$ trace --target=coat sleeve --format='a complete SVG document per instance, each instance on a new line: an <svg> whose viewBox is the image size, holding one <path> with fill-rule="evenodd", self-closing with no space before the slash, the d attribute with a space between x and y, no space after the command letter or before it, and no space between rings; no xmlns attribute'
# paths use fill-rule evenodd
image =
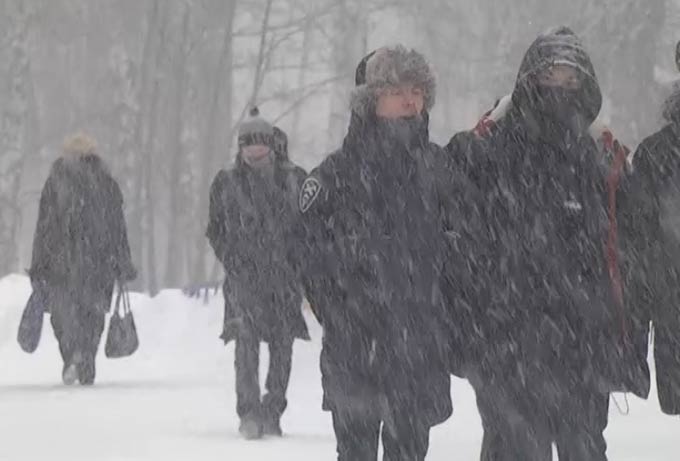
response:
<svg viewBox="0 0 680 461"><path fill-rule="evenodd" d="M486 273L484 267L488 260L491 240L488 222L486 218L488 179L483 172L486 166L483 162L485 145L470 133L465 132L457 134L446 147L446 164L444 170L448 179L440 193L441 199L444 203L441 207L447 236L449 269L448 273L450 286L468 289L477 282L477 277L470 277L475 273L479 275Z"/></svg>
<svg viewBox="0 0 680 461"><path fill-rule="evenodd" d="M209 220L206 235L217 259L227 268L229 258L234 256L231 250L237 243L234 238L230 229L232 225L233 216L229 216L228 208L229 204L225 202L226 195L225 192L230 180L226 171L220 171L215 178L211 186L209 201Z"/></svg>
<svg viewBox="0 0 680 461"><path fill-rule="evenodd" d="M655 179L658 174L655 170L649 144L643 142L638 148L633 157L632 164L632 173L629 177L628 189L629 195L629 206L628 213L624 218L632 230L636 248L644 250L650 242L649 237L655 232L654 223L657 219L659 214L659 206L655 191Z"/></svg>
<svg viewBox="0 0 680 461"><path fill-rule="evenodd" d="M332 265L338 262L333 256L333 245L334 233L332 215L333 206L331 193L322 183L317 173L313 172L303 183L300 190L298 218L294 227L294 237L295 247L293 261L305 295L318 321L323 325L327 319L327 307L333 305L339 296L338 288L334 281Z"/></svg>
<svg viewBox="0 0 680 461"><path fill-rule="evenodd" d="M290 226L286 231L286 237L288 244L286 251L286 257L288 262L294 273L293 277L295 281L295 289L298 294L304 292L300 267L300 263L302 256L300 253L303 248L300 239L304 238L302 215L299 206L300 194L304 183L308 175L305 170L295 165L291 173L292 189L293 197L295 204L292 208L292 221Z"/></svg>
<svg viewBox="0 0 680 461"><path fill-rule="evenodd" d="M484 146L482 141L471 132L463 132L455 135L445 149L445 181L440 193L445 224L447 246L442 281L442 288L447 310L452 326L452 372L459 376L465 375L465 368L479 361L479 352L484 346L479 343L484 340L475 334L485 322L486 308L485 303L488 293L488 288L485 284L490 258L489 231L484 217L486 202L484 179L479 174L484 153L480 151Z"/></svg>
<svg viewBox="0 0 680 461"><path fill-rule="evenodd" d="M664 241L659 224L660 209L658 180L662 173L658 165L664 163L664 156L670 154L665 146L660 146L650 139L642 143L633 157L633 171L625 203L626 207L620 219L625 220L628 242L627 251L632 253L631 261L629 294L637 310L644 316L643 321L651 318L654 326L654 351L658 396L661 409L664 413L674 415L680 414L680 311L678 307L677 287L680 283L680 274L676 263L669 260L669 254L673 254L664 247Z"/></svg>
<svg viewBox="0 0 680 461"><path fill-rule="evenodd" d="M121 281L133 281L137 276L137 272L132 261L132 259L124 213L124 200L122 192L117 182L111 177L111 202L110 207L112 232L111 237L113 241L113 250L115 261L115 272Z"/></svg>
<svg viewBox="0 0 680 461"><path fill-rule="evenodd" d="M661 231L658 226L659 206L654 183L656 175L652 162L649 142L643 142L633 156L632 173L626 177L621 189L618 217L620 233L624 247L627 296L635 308L649 318L653 312L660 310L663 297L663 292L668 285L673 286L677 281L671 280L673 273L657 265L657 259L663 252L662 243L658 237Z"/></svg>
<svg viewBox="0 0 680 461"><path fill-rule="evenodd" d="M29 273L32 281L44 281L50 276L51 272L54 268L54 251L57 247L59 238L58 231L60 228L60 214L58 210L57 188L56 187L55 168L53 168L49 176L42 189L39 207L37 224L33 242L32 253L32 261Z"/></svg>

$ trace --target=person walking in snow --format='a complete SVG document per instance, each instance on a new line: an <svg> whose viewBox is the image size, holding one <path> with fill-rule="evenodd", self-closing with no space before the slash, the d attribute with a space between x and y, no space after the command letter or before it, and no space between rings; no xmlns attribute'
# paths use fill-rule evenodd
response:
<svg viewBox="0 0 680 461"><path fill-rule="evenodd" d="M52 324L64 363L62 377L65 384L70 385L78 381L83 385L93 385L96 376L95 359L105 323L105 317L110 308L113 289L116 282L122 283L134 280L136 272L131 260L123 208L123 196L117 183L96 151L95 142L86 135L78 134L65 141L62 156L54 162L42 192L33 246L32 261L29 273L33 288L44 293Z"/></svg>
<svg viewBox="0 0 680 461"><path fill-rule="evenodd" d="M467 307L465 342L469 345L465 374L475 389L484 430L482 461L550 460L555 442L560 459L596 461L606 460L606 444L603 433L607 425L609 392L629 390L645 395L649 386L640 358L629 355L622 338L626 335L625 320L630 318L623 307L616 267L608 262L611 230L608 218L607 167L596 142L589 131L600 110L602 97L592 64L578 37L564 26L539 36L528 50L521 65L515 87L502 117L486 121L480 132L455 135L447 149L474 185L477 198L465 218L469 266L478 275L463 291L465 298L447 297Z"/></svg>
<svg viewBox="0 0 680 461"><path fill-rule="evenodd" d="M324 331L321 364L324 409L332 413L339 461L376 461L381 431L385 461L424 460L428 449L430 428L446 420L451 414L449 366L446 361L449 343L439 280L446 246L446 213L442 210L446 200L439 185L444 172L438 165L443 161L443 150L429 141L428 114L435 101L435 79L425 58L418 52L399 46L378 49L363 59L356 70L356 85L351 102L351 120L342 147L330 156L305 180L300 196L300 265L307 298Z"/></svg>
<svg viewBox="0 0 680 461"><path fill-rule="evenodd" d="M667 414L680 415L680 293L677 289L680 285L680 159L680 82L675 82L671 94L664 103L663 116L666 123L661 130L645 139L631 157L632 171L622 189L618 212L623 244L627 257L628 296L639 317L641 322L652 323L654 328L653 343L656 372L657 393L662 411Z"/></svg>
<svg viewBox="0 0 680 461"><path fill-rule="evenodd" d="M235 339L237 412L241 422L239 430L243 438L256 439L266 435L281 436L280 418L287 406L286 394L291 370L294 339L310 339L301 309L302 296L296 273L290 260L292 228L297 212L297 197L306 173L288 161L276 159L274 129L254 108L249 119L240 124L238 138L238 154L233 168L219 171L212 184L210 194L209 222L207 236L217 258L224 266L226 277L224 284L225 310L223 338L225 344ZM265 386L268 394L261 398L259 379L259 351L261 342L268 342L270 354L269 370Z"/></svg>

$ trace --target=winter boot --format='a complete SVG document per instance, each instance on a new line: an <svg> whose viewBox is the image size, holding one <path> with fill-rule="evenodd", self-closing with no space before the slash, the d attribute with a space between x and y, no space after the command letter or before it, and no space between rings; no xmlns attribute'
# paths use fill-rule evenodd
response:
<svg viewBox="0 0 680 461"><path fill-rule="evenodd" d="M79 363L77 367L78 376L80 384L86 386L90 386L94 384L96 372L95 365L95 358L91 356L87 356L84 360Z"/></svg>
<svg viewBox="0 0 680 461"><path fill-rule="evenodd" d="M262 427L264 435L269 436L282 437L283 434L280 425L280 418L273 416L268 416L264 418Z"/></svg>
<svg viewBox="0 0 680 461"><path fill-rule="evenodd" d="M253 414L249 414L242 418L240 424L239 428L239 432L242 437L247 440L254 440L261 439L263 435L263 429L262 424L260 420L257 416Z"/></svg>
<svg viewBox="0 0 680 461"><path fill-rule="evenodd" d="M62 375L62 380L65 386L71 386L75 384L78 380L78 370L76 364L71 363L69 364L65 364L63 368Z"/></svg>
<svg viewBox="0 0 680 461"><path fill-rule="evenodd" d="M79 378L79 367L82 360L82 354L79 352L75 352L72 357L70 361L64 363L64 367L62 373L62 380L65 385L70 386L76 384Z"/></svg>
<svg viewBox="0 0 680 461"><path fill-rule="evenodd" d="M283 435L280 425L281 414L285 411L287 404L285 397L278 397L271 393L267 393L263 398L262 403L262 418L264 435L280 437Z"/></svg>

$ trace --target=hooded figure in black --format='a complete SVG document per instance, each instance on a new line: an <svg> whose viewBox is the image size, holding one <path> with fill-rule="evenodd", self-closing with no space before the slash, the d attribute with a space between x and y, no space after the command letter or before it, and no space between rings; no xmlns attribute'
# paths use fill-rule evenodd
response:
<svg viewBox="0 0 680 461"><path fill-rule="evenodd" d="M233 169L220 171L213 182L210 195L210 216L207 235L216 256L225 268L226 278L224 285L225 307L224 327L222 338L226 343L236 339L236 372L237 412L241 420L240 432L246 438L259 438L263 435L281 435L280 418L287 405L286 394L291 370L293 341L297 338L308 339L308 331L301 312L302 296L296 273L290 261L292 228L297 212L297 200L300 184L304 181L305 172L289 162L275 158L274 128L260 116L256 108L239 129L239 152ZM261 399L259 379L259 356L260 342L268 342L270 354L270 365L265 387L268 393Z"/></svg>
<svg viewBox="0 0 680 461"><path fill-rule="evenodd" d="M609 282L605 253L607 230L605 183L606 169L588 129L600 111L602 99L591 61L578 38L564 26L539 37L528 50L522 64L512 98L512 108L483 140L467 135L455 136L448 149L476 186L476 202L466 219L470 267L478 276L464 291L463 303L467 308L469 354L466 359L466 374L475 389L485 432L481 458L486 461L550 460L554 442L561 460L593 461L606 459L606 444L603 436L608 414L608 393L621 384L620 319Z"/></svg>
<svg viewBox="0 0 680 461"><path fill-rule="evenodd" d="M627 179L619 206L620 223L628 265L629 293L643 321L652 321L654 328L654 351L658 396L662 411L672 415L680 415L680 83L675 83L672 93L665 103L663 113L666 124L661 130L643 141L632 158L632 173Z"/></svg>
<svg viewBox="0 0 680 461"><path fill-rule="evenodd" d="M33 245L32 264L29 272L34 290L40 290L45 293L53 327L64 363L63 376L64 384L74 384L77 380L84 385L93 384L95 377L95 359L105 322L105 315L109 311L114 283L131 281L137 276L131 260L123 211L123 197L117 182L113 179L102 159L96 153L94 141L84 135L76 135L65 142L63 157L55 161L42 191L37 226Z"/></svg>
<svg viewBox="0 0 680 461"><path fill-rule="evenodd" d="M324 331L321 367L325 410L332 412L339 461L374 461L377 457L381 425L385 461L423 460L427 453L430 427L445 421L451 413L450 382L447 364L448 334L444 319L439 279L444 255L446 222L438 176L444 172L438 167L443 151L429 141L428 113L434 102L435 83L429 65L421 54L399 46L380 49L363 59L357 70L357 87L353 95L351 121L342 148L326 159L305 182L300 196L301 220L301 265L307 298Z"/></svg>

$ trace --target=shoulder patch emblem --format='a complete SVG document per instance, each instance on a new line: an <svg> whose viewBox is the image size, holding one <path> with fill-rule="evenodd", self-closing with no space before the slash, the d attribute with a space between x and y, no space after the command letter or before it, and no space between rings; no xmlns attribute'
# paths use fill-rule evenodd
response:
<svg viewBox="0 0 680 461"><path fill-rule="evenodd" d="M301 188L299 199L299 203L300 211L304 213L309 210L309 209L316 199L321 191L321 184L317 179L313 177L308 177L304 182Z"/></svg>

